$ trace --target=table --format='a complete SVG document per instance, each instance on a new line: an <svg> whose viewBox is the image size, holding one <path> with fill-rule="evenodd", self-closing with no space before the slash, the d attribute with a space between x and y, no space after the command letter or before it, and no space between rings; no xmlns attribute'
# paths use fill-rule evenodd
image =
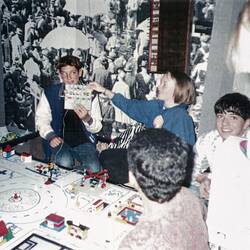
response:
<svg viewBox="0 0 250 250"><path fill-rule="evenodd" d="M50 183L50 173L47 164L32 160L30 163L24 163L18 154L6 159L0 156L0 249L24 249L28 246L32 249L88 249L95 250L116 249L122 239L129 231L133 229L143 211L142 201L138 193L134 190L126 186L113 185L109 183L103 188L96 178L89 178L85 179L81 173L64 170L54 166L52 174L52 183ZM1 233L4 234L5 240L3 241ZM5 223L6 229L1 223Z"/></svg>

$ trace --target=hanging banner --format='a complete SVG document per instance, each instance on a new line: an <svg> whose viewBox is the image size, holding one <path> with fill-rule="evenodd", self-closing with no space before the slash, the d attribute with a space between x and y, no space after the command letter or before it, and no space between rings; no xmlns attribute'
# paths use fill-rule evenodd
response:
<svg viewBox="0 0 250 250"><path fill-rule="evenodd" d="M158 48L159 34L159 30L160 10L160 0L151 0L151 9L150 28L150 33L149 52L149 71L152 72L157 72L158 68Z"/></svg>

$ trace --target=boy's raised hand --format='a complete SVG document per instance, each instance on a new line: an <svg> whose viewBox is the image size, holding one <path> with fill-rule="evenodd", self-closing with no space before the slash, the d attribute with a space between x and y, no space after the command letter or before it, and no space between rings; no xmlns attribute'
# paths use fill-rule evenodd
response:
<svg viewBox="0 0 250 250"><path fill-rule="evenodd" d="M81 105L77 105L74 110L76 114L77 114L79 118L85 122L88 122L91 118L91 117L88 112L88 111L85 107Z"/></svg>

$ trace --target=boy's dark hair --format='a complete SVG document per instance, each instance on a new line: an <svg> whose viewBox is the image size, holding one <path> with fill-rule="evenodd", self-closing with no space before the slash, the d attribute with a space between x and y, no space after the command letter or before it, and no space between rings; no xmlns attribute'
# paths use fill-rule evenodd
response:
<svg viewBox="0 0 250 250"><path fill-rule="evenodd" d="M216 115L219 113L231 112L232 113L240 116L241 117L245 120L249 119L250 117L250 101L248 97L242 94L238 93L230 93L223 96L218 100L217 101L214 106L214 110Z"/></svg>
<svg viewBox="0 0 250 250"><path fill-rule="evenodd" d="M71 55L66 55L68 56L64 56L59 59L59 61L56 66L59 71L60 71L61 68L67 66L73 66L79 71L82 67L82 65L79 58Z"/></svg>

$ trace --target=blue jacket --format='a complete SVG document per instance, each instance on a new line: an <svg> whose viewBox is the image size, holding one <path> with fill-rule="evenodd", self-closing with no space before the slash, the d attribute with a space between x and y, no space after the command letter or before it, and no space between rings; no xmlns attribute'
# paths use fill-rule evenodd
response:
<svg viewBox="0 0 250 250"><path fill-rule="evenodd" d="M49 103L52 115L52 120L51 125L54 131L57 136L62 136L62 128L64 112L64 98L60 96L60 92L64 93L63 92L63 85L61 84L51 84L44 90L46 97Z"/></svg>
<svg viewBox="0 0 250 250"><path fill-rule="evenodd" d="M194 145L196 139L193 121L191 117L187 111L188 105L184 104L181 104L170 108L166 108L163 101L159 100L135 100L127 99L120 94L115 94L112 99L113 104L124 112L133 119L139 122L144 124L148 128L153 128L153 122L156 116L162 115L164 122L163 127L171 132L175 134L189 144Z"/></svg>

